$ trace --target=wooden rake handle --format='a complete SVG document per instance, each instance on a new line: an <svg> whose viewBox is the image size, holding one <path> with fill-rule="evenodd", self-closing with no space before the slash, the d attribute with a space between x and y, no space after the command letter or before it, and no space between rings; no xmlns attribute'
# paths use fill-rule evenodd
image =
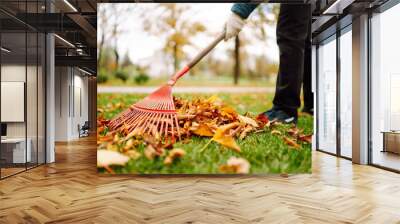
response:
<svg viewBox="0 0 400 224"><path fill-rule="evenodd" d="M218 35L218 37L199 53L185 66L173 76L172 77L168 82L169 85L173 86L179 78L180 78L184 75L194 66L205 56L213 49L214 49L217 44L224 39L225 35L225 30Z"/></svg>

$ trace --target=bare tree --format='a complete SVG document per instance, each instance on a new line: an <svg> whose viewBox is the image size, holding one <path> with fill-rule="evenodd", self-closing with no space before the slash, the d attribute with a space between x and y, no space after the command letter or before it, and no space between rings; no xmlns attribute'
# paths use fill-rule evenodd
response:
<svg viewBox="0 0 400 224"><path fill-rule="evenodd" d="M189 4L182 4L170 3L168 4L158 4L155 6L155 10L146 10L143 14L145 31L153 35L166 35L166 41L163 50L167 55L171 55L174 63L174 69L176 72L179 68L180 62L184 57L183 46L192 45L191 38L200 32L204 32L206 28L204 25L199 22L193 22L184 17L185 12L189 10Z"/></svg>
<svg viewBox="0 0 400 224"><path fill-rule="evenodd" d="M99 69L102 58L104 49L104 47L106 39L106 35L107 29L106 29L108 22L108 18L106 14L106 7L105 9L104 5L100 4L98 8L98 27L101 27L100 32L100 39L98 39L97 45L98 53L97 66Z"/></svg>

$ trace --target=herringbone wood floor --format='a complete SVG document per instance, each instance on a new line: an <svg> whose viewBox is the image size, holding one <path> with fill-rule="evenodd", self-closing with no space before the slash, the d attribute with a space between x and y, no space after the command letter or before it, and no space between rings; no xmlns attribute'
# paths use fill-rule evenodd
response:
<svg viewBox="0 0 400 224"><path fill-rule="evenodd" d="M89 138L80 141L57 145L57 163L40 167L10 178L0 181L0 223L165 223L374 223L400 223L400 175L381 170L373 167L353 165L348 161L317 152L313 154L313 175L292 175L287 178L278 176L251 176L229 177L193 176L180 177L142 176L100 176L96 174L96 147L94 138Z"/></svg>

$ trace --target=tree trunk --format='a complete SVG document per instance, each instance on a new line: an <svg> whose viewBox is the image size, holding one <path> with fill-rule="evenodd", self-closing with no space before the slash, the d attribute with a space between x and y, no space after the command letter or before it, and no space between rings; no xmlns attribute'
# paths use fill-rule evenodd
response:
<svg viewBox="0 0 400 224"><path fill-rule="evenodd" d="M115 45L114 51L116 63L116 67L118 70L119 66L119 54L118 53L117 48Z"/></svg>
<svg viewBox="0 0 400 224"><path fill-rule="evenodd" d="M239 36L236 36L235 41L235 45L234 56L235 60L234 69L234 84L237 85L239 80L240 70L240 55L239 57L240 49L240 43Z"/></svg>
<svg viewBox="0 0 400 224"><path fill-rule="evenodd" d="M178 52L178 47L176 43L175 44L173 48L174 65L174 72L176 73L178 71L179 67Z"/></svg>
<svg viewBox="0 0 400 224"><path fill-rule="evenodd" d="M103 31L101 38L101 40L99 46L99 51L97 63L97 68L100 69L100 61L102 57L103 49L104 45L105 35Z"/></svg>

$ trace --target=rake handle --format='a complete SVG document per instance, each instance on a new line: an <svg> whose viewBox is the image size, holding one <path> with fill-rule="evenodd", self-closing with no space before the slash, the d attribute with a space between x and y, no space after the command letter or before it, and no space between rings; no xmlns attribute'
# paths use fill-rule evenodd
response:
<svg viewBox="0 0 400 224"><path fill-rule="evenodd" d="M225 35L225 31L224 31L220 33L218 37L205 48L200 52L184 67L173 76L172 77L168 82L168 84L172 86L173 85L177 82L176 81L184 75L194 66L215 47L218 43L224 39Z"/></svg>

